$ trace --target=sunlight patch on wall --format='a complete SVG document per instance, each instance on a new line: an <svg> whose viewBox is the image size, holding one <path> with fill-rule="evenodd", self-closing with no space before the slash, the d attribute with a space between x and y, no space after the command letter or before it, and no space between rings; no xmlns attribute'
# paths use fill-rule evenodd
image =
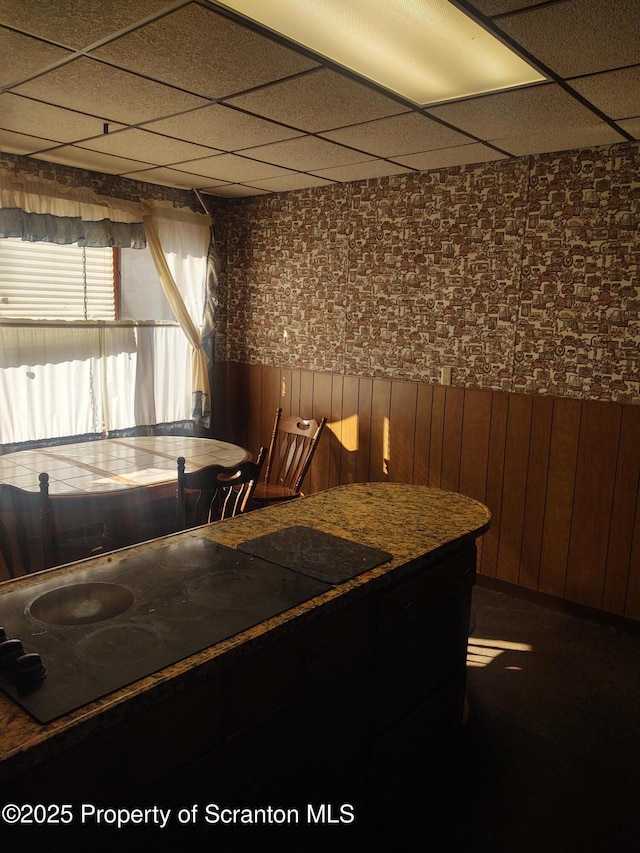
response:
<svg viewBox="0 0 640 853"><path fill-rule="evenodd" d="M328 423L327 427L338 440L344 449L350 452L354 452L358 450L358 415L354 414L343 419Z"/></svg>

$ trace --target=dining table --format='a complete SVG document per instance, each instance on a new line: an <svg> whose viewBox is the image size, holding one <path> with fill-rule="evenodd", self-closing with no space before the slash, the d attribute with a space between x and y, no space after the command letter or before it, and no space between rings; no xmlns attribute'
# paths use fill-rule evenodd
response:
<svg viewBox="0 0 640 853"><path fill-rule="evenodd" d="M36 493L40 487L39 474L48 474L50 502L55 511L57 505L67 527L77 518L103 518L103 541L106 549L120 548L140 540L139 525L140 507L157 507L160 501L173 499L176 493L177 473L177 458L185 457L185 471L195 471L211 465L233 467L251 458L251 453L244 447L218 439L172 435L115 437L15 451L0 456L0 482Z"/></svg>
<svg viewBox="0 0 640 853"><path fill-rule="evenodd" d="M0 456L0 481L28 491L39 491L39 473L46 472L49 476L49 491L51 495L91 494L118 491L138 486L157 489L177 481L177 457L185 457L187 471L197 470L214 464L230 468L250 458L250 452L241 446L215 439L173 436L141 436L103 439L17 451Z"/></svg>

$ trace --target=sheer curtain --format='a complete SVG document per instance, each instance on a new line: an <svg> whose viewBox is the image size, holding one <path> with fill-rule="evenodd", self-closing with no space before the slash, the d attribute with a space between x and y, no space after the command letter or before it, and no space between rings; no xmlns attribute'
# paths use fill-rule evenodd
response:
<svg viewBox="0 0 640 853"><path fill-rule="evenodd" d="M210 408L211 394L207 359L203 344L205 329L206 304L208 298L207 281L209 252L211 240L211 218L207 215L170 207L168 203L145 202L143 221L149 247L167 299L192 348L191 387L193 402L193 416L206 426L210 425Z"/></svg>
<svg viewBox="0 0 640 853"><path fill-rule="evenodd" d="M0 394L3 404L0 414L0 438L6 443L100 432L104 429L131 425L131 406L126 402L133 397L131 386L134 375L131 369L136 357L136 342L133 328L101 327L9 326L1 328L2 356L0 375ZM107 386L118 389L111 405L107 405L106 396Z"/></svg>
<svg viewBox="0 0 640 853"><path fill-rule="evenodd" d="M189 420L191 411L190 375L191 371L191 347L179 326L159 326L73 325L67 326L0 326L0 444L7 444L124 429L136 426Z"/></svg>
<svg viewBox="0 0 640 853"><path fill-rule="evenodd" d="M19 237L24 240L85 245L144 248L148 241L164 289L179 325L86 323L48 324L0 322L0 444L4 444L100 432L190 419L195 416L207 426L210 421L210 391L207 360L201 342L206 296L207 258L211 240L211 217L172 207L171 203L136 203L101 197L86 188L71 188L27 174L0 171L0 237Z"/></svg>

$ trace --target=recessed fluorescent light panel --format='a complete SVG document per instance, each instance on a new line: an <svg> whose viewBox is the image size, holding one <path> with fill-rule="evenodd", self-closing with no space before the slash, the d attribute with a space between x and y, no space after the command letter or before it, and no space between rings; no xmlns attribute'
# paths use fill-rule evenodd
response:
<svg viewBox="0 0 640 853"><path fill-rule="evenodd" d="M352 72L420 106L424 106L543 81L544 77L508 47L447 0L231 0L216 5L227 7Z"/></svg>

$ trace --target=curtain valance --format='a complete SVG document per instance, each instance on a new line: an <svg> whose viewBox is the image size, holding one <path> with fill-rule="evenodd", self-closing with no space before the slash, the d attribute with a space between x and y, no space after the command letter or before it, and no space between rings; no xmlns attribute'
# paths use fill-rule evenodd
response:
<svg viewBox="0 0 640 853"><path fill-rule="evenodd" d="M142 217L142 209L139 203L100 196L87 187L67 187L56 182L26 173L15 173L0 169L0 237L17 237L31 242L41 241L65 244L75 243L92 247L145 248L146 240Z"/></svg>

